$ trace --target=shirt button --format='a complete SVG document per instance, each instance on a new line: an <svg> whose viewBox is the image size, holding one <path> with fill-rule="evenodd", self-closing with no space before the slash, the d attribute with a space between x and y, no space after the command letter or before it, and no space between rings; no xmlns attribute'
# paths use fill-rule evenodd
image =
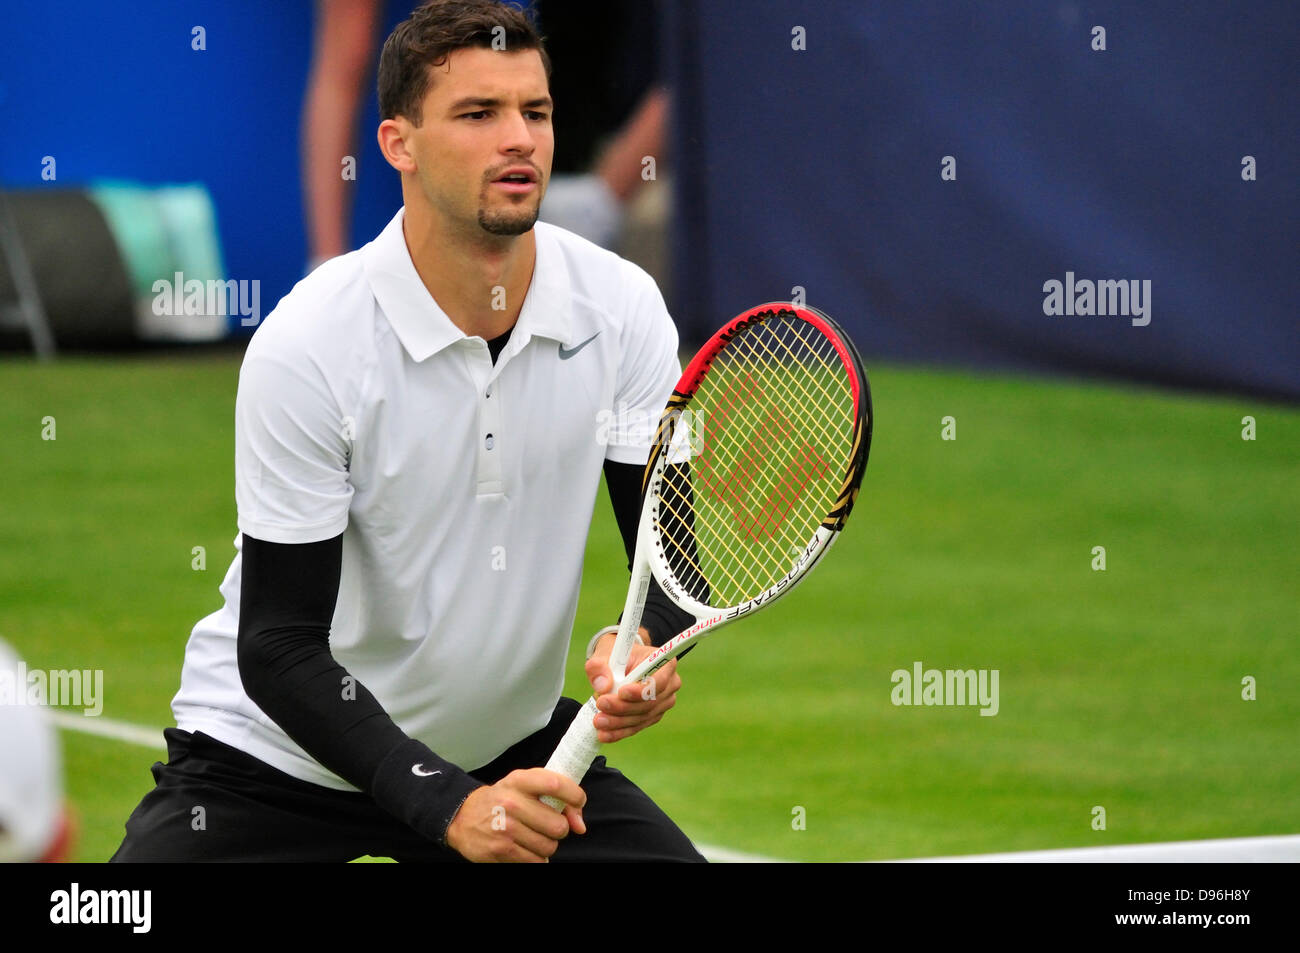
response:
<svg viewBox="0 0 1300 953"><path fill-rule="evenodd" d="M489 450L493 449L494 443L494 439L493 435L489 433L485 438L485 448Z"/></svg>

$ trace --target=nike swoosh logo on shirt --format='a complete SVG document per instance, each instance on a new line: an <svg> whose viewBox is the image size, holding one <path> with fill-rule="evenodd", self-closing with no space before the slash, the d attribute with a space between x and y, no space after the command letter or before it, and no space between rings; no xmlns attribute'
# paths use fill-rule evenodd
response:
<svg viewBox="0 0 1300 953"><path fill-rule="evenodd" d="M561 360L567 360L571 358L584 348L588 344L598 336L602 332L598 332L573 348L566 350L562 344L559 345L559 356Z"/></svg>
<svg viewBox="0 0 1300 953"><path fill-rule="evenodd" d="M439 770L429 771L423 770L423 766L421 762L412 766L411 770L414 775L422 777L426 777L436 775L442 772Z"/></svg>

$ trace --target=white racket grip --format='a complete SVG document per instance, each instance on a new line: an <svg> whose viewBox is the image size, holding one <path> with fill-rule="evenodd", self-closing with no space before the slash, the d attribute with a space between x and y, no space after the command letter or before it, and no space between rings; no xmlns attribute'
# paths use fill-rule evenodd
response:
<svg viewBox="0 0 1300 953"><path fill-rule="evenodd" d="M562 774L580 783L599 751L599 744L593 721L598 712L594 695L574 719L546 765L546 769ZM559 812L565 805L557 799L545 795L542 801Z"/></svg>

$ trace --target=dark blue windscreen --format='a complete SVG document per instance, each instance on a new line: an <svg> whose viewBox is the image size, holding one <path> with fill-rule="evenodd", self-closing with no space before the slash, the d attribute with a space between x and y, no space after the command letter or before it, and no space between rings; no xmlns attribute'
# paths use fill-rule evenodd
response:
<svg viewBox="0 0 1300 953"><path fill-rule="evenodd" d="M668 7L669 66L676 86L674 165L679 186L675 312L686 336L699 339L748 304L789 297L794 287L845 324L868 356L1020 369L1102 374L1300 398L1297 253L1297 54L1300 50L1300 6L1292 2L984 3L925 0L907 3L676 2ZM1120 280L1150 283L1150 301L1128 301L1129 315L1044 314L1046 281L1059 281L1065 299L1067 273L1076 281ZM955 180L940 177L944 156L955 159ZM1244 156L1254 157L1256 180L1243 180ZM1106 50L1095 50L1094 26L1104 26ZM1118 287L1111 286L1106 302L1123 311ZM794 50L796 26L804 29L806 50Z"/></svg>

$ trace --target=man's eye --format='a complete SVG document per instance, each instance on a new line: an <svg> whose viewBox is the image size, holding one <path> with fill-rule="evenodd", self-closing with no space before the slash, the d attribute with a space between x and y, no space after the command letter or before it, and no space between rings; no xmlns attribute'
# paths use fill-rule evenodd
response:
<svg viewBox="0 0 1300 953"><path fill-rule="evenodd" d="M462 118L475 119L484 118L487 116L487 112L483 110L471 112L462 115Z"/></svg>
<svg viewBox="0 0 1300 953"><path fill-rule="evenodd" d="M532 111L527 114L531 119L538 121L545 121L549 119L549 115L544 112Z"/></svg>

